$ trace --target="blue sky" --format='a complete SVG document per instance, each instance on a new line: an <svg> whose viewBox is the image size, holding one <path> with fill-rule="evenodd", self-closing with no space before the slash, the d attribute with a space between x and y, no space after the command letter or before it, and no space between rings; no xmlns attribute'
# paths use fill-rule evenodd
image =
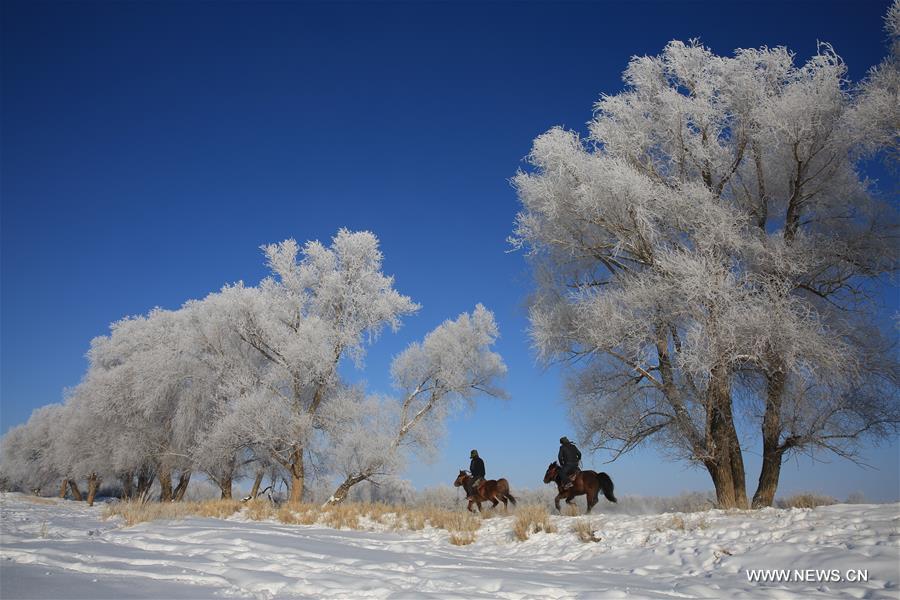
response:
<svg viewBox="0 0 900 600"><path fill-rule="evenodd" d="M256 284L266 273L259 245L289 238L327 240L341 227L372 230L381 238L386 272L396 277L396 287L424 306L397 334L387 334L371 348L362 374L373 391L387 391L390 358L444 320L481 303L495 311L502 333L499 349L508 364L508 401L483 400L475 412L452 420L436 464L413 464L405 475L418 487L450 482L475 446L486 459L489 475L509 477L514 487L537 487L561 435L572 433L560 397L560 373L540 367L530 349L523 305L530 278L524 259L506 244L519 203L509 182L536 136L556 124L583 130L598 95L621 90L621 73L631 55L659 53L668 40L698 37L719 54L738 47L787 45L802 59L814 52L817 40L832 42L857 80L887 52L881 22L889 2L382 3L2 2L2 102L0 106L0 244L0 431L25 421L33 408L56 401L82 377L90 338L105 333L109 322L159 306L174 308L237 280ZM803 458L784 465L781 492L812 489L843 497L856 490L878 500L900 498L897 443L866 450L869 471L824 455L825 465ZM601 453L585 461L610 473L622 494L664 495L711 488L708 476L647 449L606 466ZM758 443L747 445L749 488L754 490L758 467ZM885 293L886 311L897 310L897 289Z"/></svg>

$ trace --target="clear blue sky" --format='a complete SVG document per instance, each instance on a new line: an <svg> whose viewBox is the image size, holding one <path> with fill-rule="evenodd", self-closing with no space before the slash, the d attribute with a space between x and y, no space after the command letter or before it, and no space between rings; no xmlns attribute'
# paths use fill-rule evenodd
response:
<svg viewBox="0 0 900 600"><path fill-rule="evenodd" d="M418 487L450 482L475 446L486 459L489 475L509 477L514 487L536 487L563 434L572 434L560 399L560 374L539 368L529 347L523 304L530 278L523 257L506 246L518 204L508 180L521 165L534 137L556 124L582 129L599 94L621 90L621 73L632 54L657 54L669 40L697 37L720 54L738 47L787 45L803 59L815 51L817 40L832 42L857 80L887 52L881 22L889 2L437 3L18 2L3 0L2 13L2 103L0 107L2 281L0 285L0 431L25 421L34 407L61 400L64 388L80 381L90 338L106 333L109 322L159 306L174 308L237 280L255 284L266 274L259 245L288 238L328 240L339 227L373 230L382 241L386 272L395 275L397 288L424 306L396 335L386 335L371 349L363 374L373 391L390 391L386 373L392 356L442 321L482 302L495 311L503 334L499 347L508 365L509 402L483 401L475 412L452 421L437 464L412 466L406 475ZM876 470L863 470L842 460L813 465L807 458L784 466L781 492L812 488L841 497L859 489L872 499L898 499L898 445L890 444L864 453ZM711 488L707 475L646 450L602 468L613 476L620 494L664 495ZM758 474L758 443L746 447L751 490ZM898 306L895 288L884 297L889 310ZM609 456L597 455L586 462L598 468Z"/></svg>

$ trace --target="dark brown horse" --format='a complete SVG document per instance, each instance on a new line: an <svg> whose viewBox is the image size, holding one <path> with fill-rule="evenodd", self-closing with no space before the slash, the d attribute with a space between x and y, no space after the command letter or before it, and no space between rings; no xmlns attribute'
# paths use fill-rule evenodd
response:
<svg viewBox="0 0 900 600"><path fill-rule="evenodd" d="M507 480L503 478L496 480L485 480L476 487L473 487L473 477L466 471L462 469L454 482L454 487L463 487L466 493L468 502L467 509L471 512L475 512L472 508L473 503L477 505L479 512L482 510L481 503L487 501L491 501L493 509L502 501L506 509L508 506L508 501L515 505L516 501L509 491L509 486Z"/></svg>
<svg viewBox="0 0 900 600"><path fill-rule="evenodd" d="M614 486L610 477L604 472L598 473L591 470L581 470L576 475L572 487L563 490L563 484L557 481L558 493L554 500L556 509L560 511L560 499L565 498L567 504L572 504L575 497L583 494L587 495L587 513L598 503L598 492L602 491L603 495L611 502L617 502L613 492ZM544 476L544 484L556 480L561 467L554 461L549 466Z"/></svg>

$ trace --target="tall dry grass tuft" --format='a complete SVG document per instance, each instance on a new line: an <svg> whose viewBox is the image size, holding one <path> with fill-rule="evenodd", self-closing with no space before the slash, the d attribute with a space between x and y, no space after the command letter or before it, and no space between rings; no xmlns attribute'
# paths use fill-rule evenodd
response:
<svg viewBox="0 0 900 600"><path fill-rule="evenodd" d="M321 515L319 507L313 504L305 503L290 503L274 509L274 517L280 522L286 524L297 524L310 525L316 523Z"/></svg>
<svg viewBox="0 0 900 600"><path fill-rule="evenodd" d="M426 525L427 519L424 509L406 509L398 513L395 522L395 529L408 529L414 531L418 531L424 529Z"/></svg>
<svg viewBox="0 0 900 600"><path fill-rule="evenodd" d="M540 505L528 505L520 508L517 512L513 527L513 532L516 538L520 541L524 541L528 539L531 534L541 532L550 533L554 533L558 530L552 523L546 508Z"/></svg>
<svg viewBox="0 0 900 600"><path fill-rule="evenodd" d="M474 542L476 538L475 532L465 531L460 532L452 532L449 537L449 542L453 545L459 546L468 545Z"/></svg>
<svg viewBox="0 0 900 600"><path fill-rule="evenodd" d="M364 508L359 504L354 503L346 504L343 503L331 506L325 508L324 519L325 524L336 529L360 529L359 519L365 513Z"/></svg>
<svg viewBox="0 0 900 600"><path fill-rule="evenodd" d="M159 502L145 503L138 501L130 501L105 505L103 512L103 518L121 517L125 522L125 526L129 527L144 522L159 520L178 520L195 514L193 508L187 503L163 503Z"/></svg>
<svg viewBox="0 0 900 600"><path fill-rule="evenodd" d="M596 525L594 521L590 519L580 519L574 522L571 529L575 533L579 540L586 543L591 542L599 542L602 538L595 534L596 529Z"/></svg>
<svg viewBox="0 0 900 600"><path fill-rule="evenodd" d="M250 520L261 521L275 518L277 510L275 506L266 498L260 498L247 501L244 503L243 516Z"/></svg>
<svg viewBox="0 0 900 600"><path fill-rule="evenodd" d="M196 515L206 517L225 519L230 516L241 510L243 505L240 501L231 499L221 499L186 504L196 506Z"/></svg>
<svg viewBox="0 0 900 600"><path fill-rule="evenodd" d="M820 506L825 506L835 504L836 500L832 497L810 492L796 494L784 499L777 500L776 505L780 508L802 508L811 509Z"/></svg>

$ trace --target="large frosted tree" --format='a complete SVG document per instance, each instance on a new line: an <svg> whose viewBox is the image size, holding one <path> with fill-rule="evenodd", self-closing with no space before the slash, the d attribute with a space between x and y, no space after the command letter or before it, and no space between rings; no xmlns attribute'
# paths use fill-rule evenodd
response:
<svg viewBox="0 0 900 600"><path fill-rule="evenodd" d="M759 429L763 444L763 466L753 504L772 504L783 458L792 452L826 449L851 457L861 436L886 434L898 424L896 361L874 323L871 299L881 277L896 270L896 216L858 169L858 160L896 142L896 130L884 131L886 119L870 106L885 99L849 85L842 59L827 44L801 66L786 48L740 49L731 57L718 56L698 43L671 42L659 56L634 57L624 74L625 91L600 98L586 138L557 127L537 138L528 159L531 167L514 178L522 205L512 241L529 252L538 285L530 309L533 339L543 359L570 362L569 397L573 418L595 448L612 449L614 458L649 440L709 470L721 507L748 506L741 444L736 423L742 416ZM884 79L897 62L886 61L878 75Z"/></svg>
<svg viewBox="0 0 900 600"><path fill-rule="evenodd" d="M316 429L320 427L319 411L340 386L337 368L344 357L362 361L367 343L375 339L385 326L397 329L402 316L415 312L419 306L393 289L393 279L381 273L383 256L373 233L340 229L328 247L317 241L307 242L302 248L293 240L265 246L265 252L272 275L255 288L234 287L222 291L233 298L232 318L240 338L257 350L269 365L268 394L258 393L246 401L255 407L258 418L248 423L253 438L264 441L273 459L291 474L290 502L301 502L306 475L305 455Z"/></svg>

